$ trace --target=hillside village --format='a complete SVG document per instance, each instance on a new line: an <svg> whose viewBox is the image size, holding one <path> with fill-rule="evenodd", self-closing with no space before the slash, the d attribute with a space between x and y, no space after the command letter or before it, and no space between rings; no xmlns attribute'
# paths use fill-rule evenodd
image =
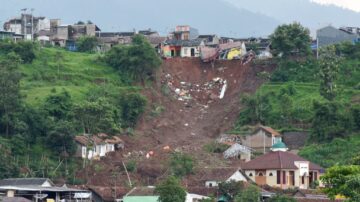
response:
<svg viewBox="0 0 360 202"><path fill-rule="evenodd" d="M233 201L233 196L222 191L223 183L241 183L243 189L254 186L259 190L259 201L268 201L282 194L296 201L332 201L323 190L330 186L321 180L329 167L325 167L308 156L303 148L308 146L311 137L310 120L282 113L286 108L283 102L278 108L282 112L266 117L264 108L257 108L255 113L260 113L259 120L243 121L245 112L258 104L283 99L274 92L269 101L256 100L248 105L240 100L241 96L261 93L282 83L278 81L271 83L269 79L271 74L279 74L280 59L286 54L275 54L271 38L236 38L221 36L211 33L200 34L197 29L187 25L176 26L173 31L164 36L151 29L126 32L106 32L92 22L81 22L71 25L63 24L60 19L49 19L45 17L37 17L24 12L20 17L14 18L3 24L4 31L0 31L0 40L15 43L29 41L39 44L41 51L61 50L70 64L68 54L80 54L78 41L85 37L92 37L96 39L96 44L89 54L100 56L109 53L117 47L132 46L138 35L142 36L161 60L162 64L157 73L153 89L148 86L138 91L147 99L146 108L136 124L130 124L120 130L98 131L91 133L91 123L70 135L76 151L69 157L65 149L58 156L60 170L67 158L75 158L78 166L72 179L51 178L43 173L35 174L25 167L20 168L22 174L14 178L0 179L0 197L4 201L48 201L89 201L156 202L159 198L156 186L172 173L171 168L165 166L169 158L178 158L186 164L189 158L199 163L190 171L181 171L180 184L186 189L186 202L214 201L221 202ZM316 38L310 41L309 48L311 57L319 59L320 48L343 43L356 44L360 41L360 28L327 26L318 30ZM359 87L351 90L344 89L343 103L350 96L349 100L358 103ZM287 53L299 64L302 60L298 51ZM304 81L296 81L283 87L278 91L292 91L290 86ZM335 201L345 201L346 197L336 193ZM310 101L306 100L304 110L311 105ZM303 74L295 71L289 77ZM306 88L317 89L310 83ZM80 116L83 111L79 110L75 116ZM350 119L356 124L357 117ZM34 98L34 103L40 102L38 98ZM95 79L99 84L106 83ZM90 63L98 65L93 59ZM52 86L51 81L45 85ZM75 178L80 182L74 184Z"/></svg>

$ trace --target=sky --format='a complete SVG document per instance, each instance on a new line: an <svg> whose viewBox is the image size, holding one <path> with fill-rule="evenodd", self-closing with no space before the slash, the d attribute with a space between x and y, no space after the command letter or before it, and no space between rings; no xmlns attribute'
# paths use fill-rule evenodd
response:
<svg viewBox="0 0 360 202"><path fill-rule="evenodd" d="M321 4L330 4L345 8L359 12L360 12L360 0L311 0L314 2Z"/></svg>

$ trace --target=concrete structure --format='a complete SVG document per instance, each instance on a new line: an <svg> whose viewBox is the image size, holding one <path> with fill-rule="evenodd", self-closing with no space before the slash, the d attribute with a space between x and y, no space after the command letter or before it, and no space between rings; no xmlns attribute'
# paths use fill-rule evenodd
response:
<svg viewBox="0 0 360 202"><path fill-rule="evenodd" d="M23 197L29 200L36 201L51 200L57 202L65 200L69 200L80 199L85 202L91 202L91 192L83 190L77 189L67 188L66 186L60 187L55 186L53 182L46 178L11 178L9 179L0 180L0 192L5 193L6 197L15 199L19 197ZM8 200L11 201L16 201L14 200Z"/></svg>
<svg viewBox="0 0 360 202"><path fill-rule="evenodd" d="M220 38L216 35L199 35L198 37L199 39L203 39L206 46L209 46L214 47L218 45L219 45L220 41Z"/></svg>
<svg viewBox="0 0 360 202"><path fill-rule="evenodd" d="M346 42L354 43L358 41L360 37L358 33L354 33L345 29L338 29L332 26L327 26L318 30L317 29L317 34L318 44L319 48L330 45Z"/></svg>
<svg viewBox="0 0 360 202"><path fill-rule="evenodd" d="M200 57L200 50L203 45L204 47L204 43L202 39L186 40L177 40L171 39L173 40L166 40L163 44L161 50L161 52L163 56L168 58L173 57Z"/></svg>
<svg viewBox="0 0 360 202"><path fill-rule="evenodd" d="M264 154L269 151L272 146L277 143L282 141L282 138L280 133L273 129L269 127L261 126L259 126L252 134L244 136L241 136L241 140L242 144L243 145L264 153Z"/></svg>
<svg viewBox="0 0 360 202"><path fill-rule="evenodd" d="M187 25L178 25L180 26L176 26L175 31L172 33L173 39L178 40L192 40L198 38L199 34L198 30Z"/></svg>
<svg viewBox="0 0 360 202"><path fill-rule="evenodd" d="M267 185L284 189L293 188L308 189L311 183L320 179L320 175L324 172L323 168L296 155L289 152L277 151L275 152L270 152L244 164L242 168L247 176L258 185Z"/></svg>

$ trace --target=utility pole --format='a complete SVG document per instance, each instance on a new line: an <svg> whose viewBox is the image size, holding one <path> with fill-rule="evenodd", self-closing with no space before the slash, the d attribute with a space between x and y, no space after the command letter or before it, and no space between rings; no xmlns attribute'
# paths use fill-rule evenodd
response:
<svg viewBox="0 0 360 202"><path fill-rule="evenodd" d="M33 14L34 8L31 8L31 35L32 33L31 38L33 42L34 40L34 27L33 18Z"/></svg>

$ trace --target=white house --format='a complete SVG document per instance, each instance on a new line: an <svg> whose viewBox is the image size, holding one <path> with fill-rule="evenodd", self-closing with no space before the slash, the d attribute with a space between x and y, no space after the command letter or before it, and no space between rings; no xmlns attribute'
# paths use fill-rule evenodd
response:
<svg viewBox="0 0 360 202"><path fill-rule="evenodd" d="M228 168L210 168L212 169L207 169L206 171L203 179L205 180L205 187L217 187L220 183L225 182L234 181L238 182L242 181L243 182L247 182L248 180L247 176L245 174L244 175L240 169Z"/></svg>
<svg viewBox="0 0 360 202"><path fill-rule="evenodd" d="M82 158L95 159L105 156L108 152L113 152L117 149L123 149L124 147L124 143L119 137L115 136L111 137L103 133L102 133L95 135L91 135L87 134L76 136L75 139L76 143L78 144L77 155L78 156Z"/></svg>
<svg viewBox="0 0 360 202"><path fill-rule="evenodd" d="M195 40L181 41L181 57L200 57L200 47L204 46L204 40L202 39L193 39Z"/></svg>

